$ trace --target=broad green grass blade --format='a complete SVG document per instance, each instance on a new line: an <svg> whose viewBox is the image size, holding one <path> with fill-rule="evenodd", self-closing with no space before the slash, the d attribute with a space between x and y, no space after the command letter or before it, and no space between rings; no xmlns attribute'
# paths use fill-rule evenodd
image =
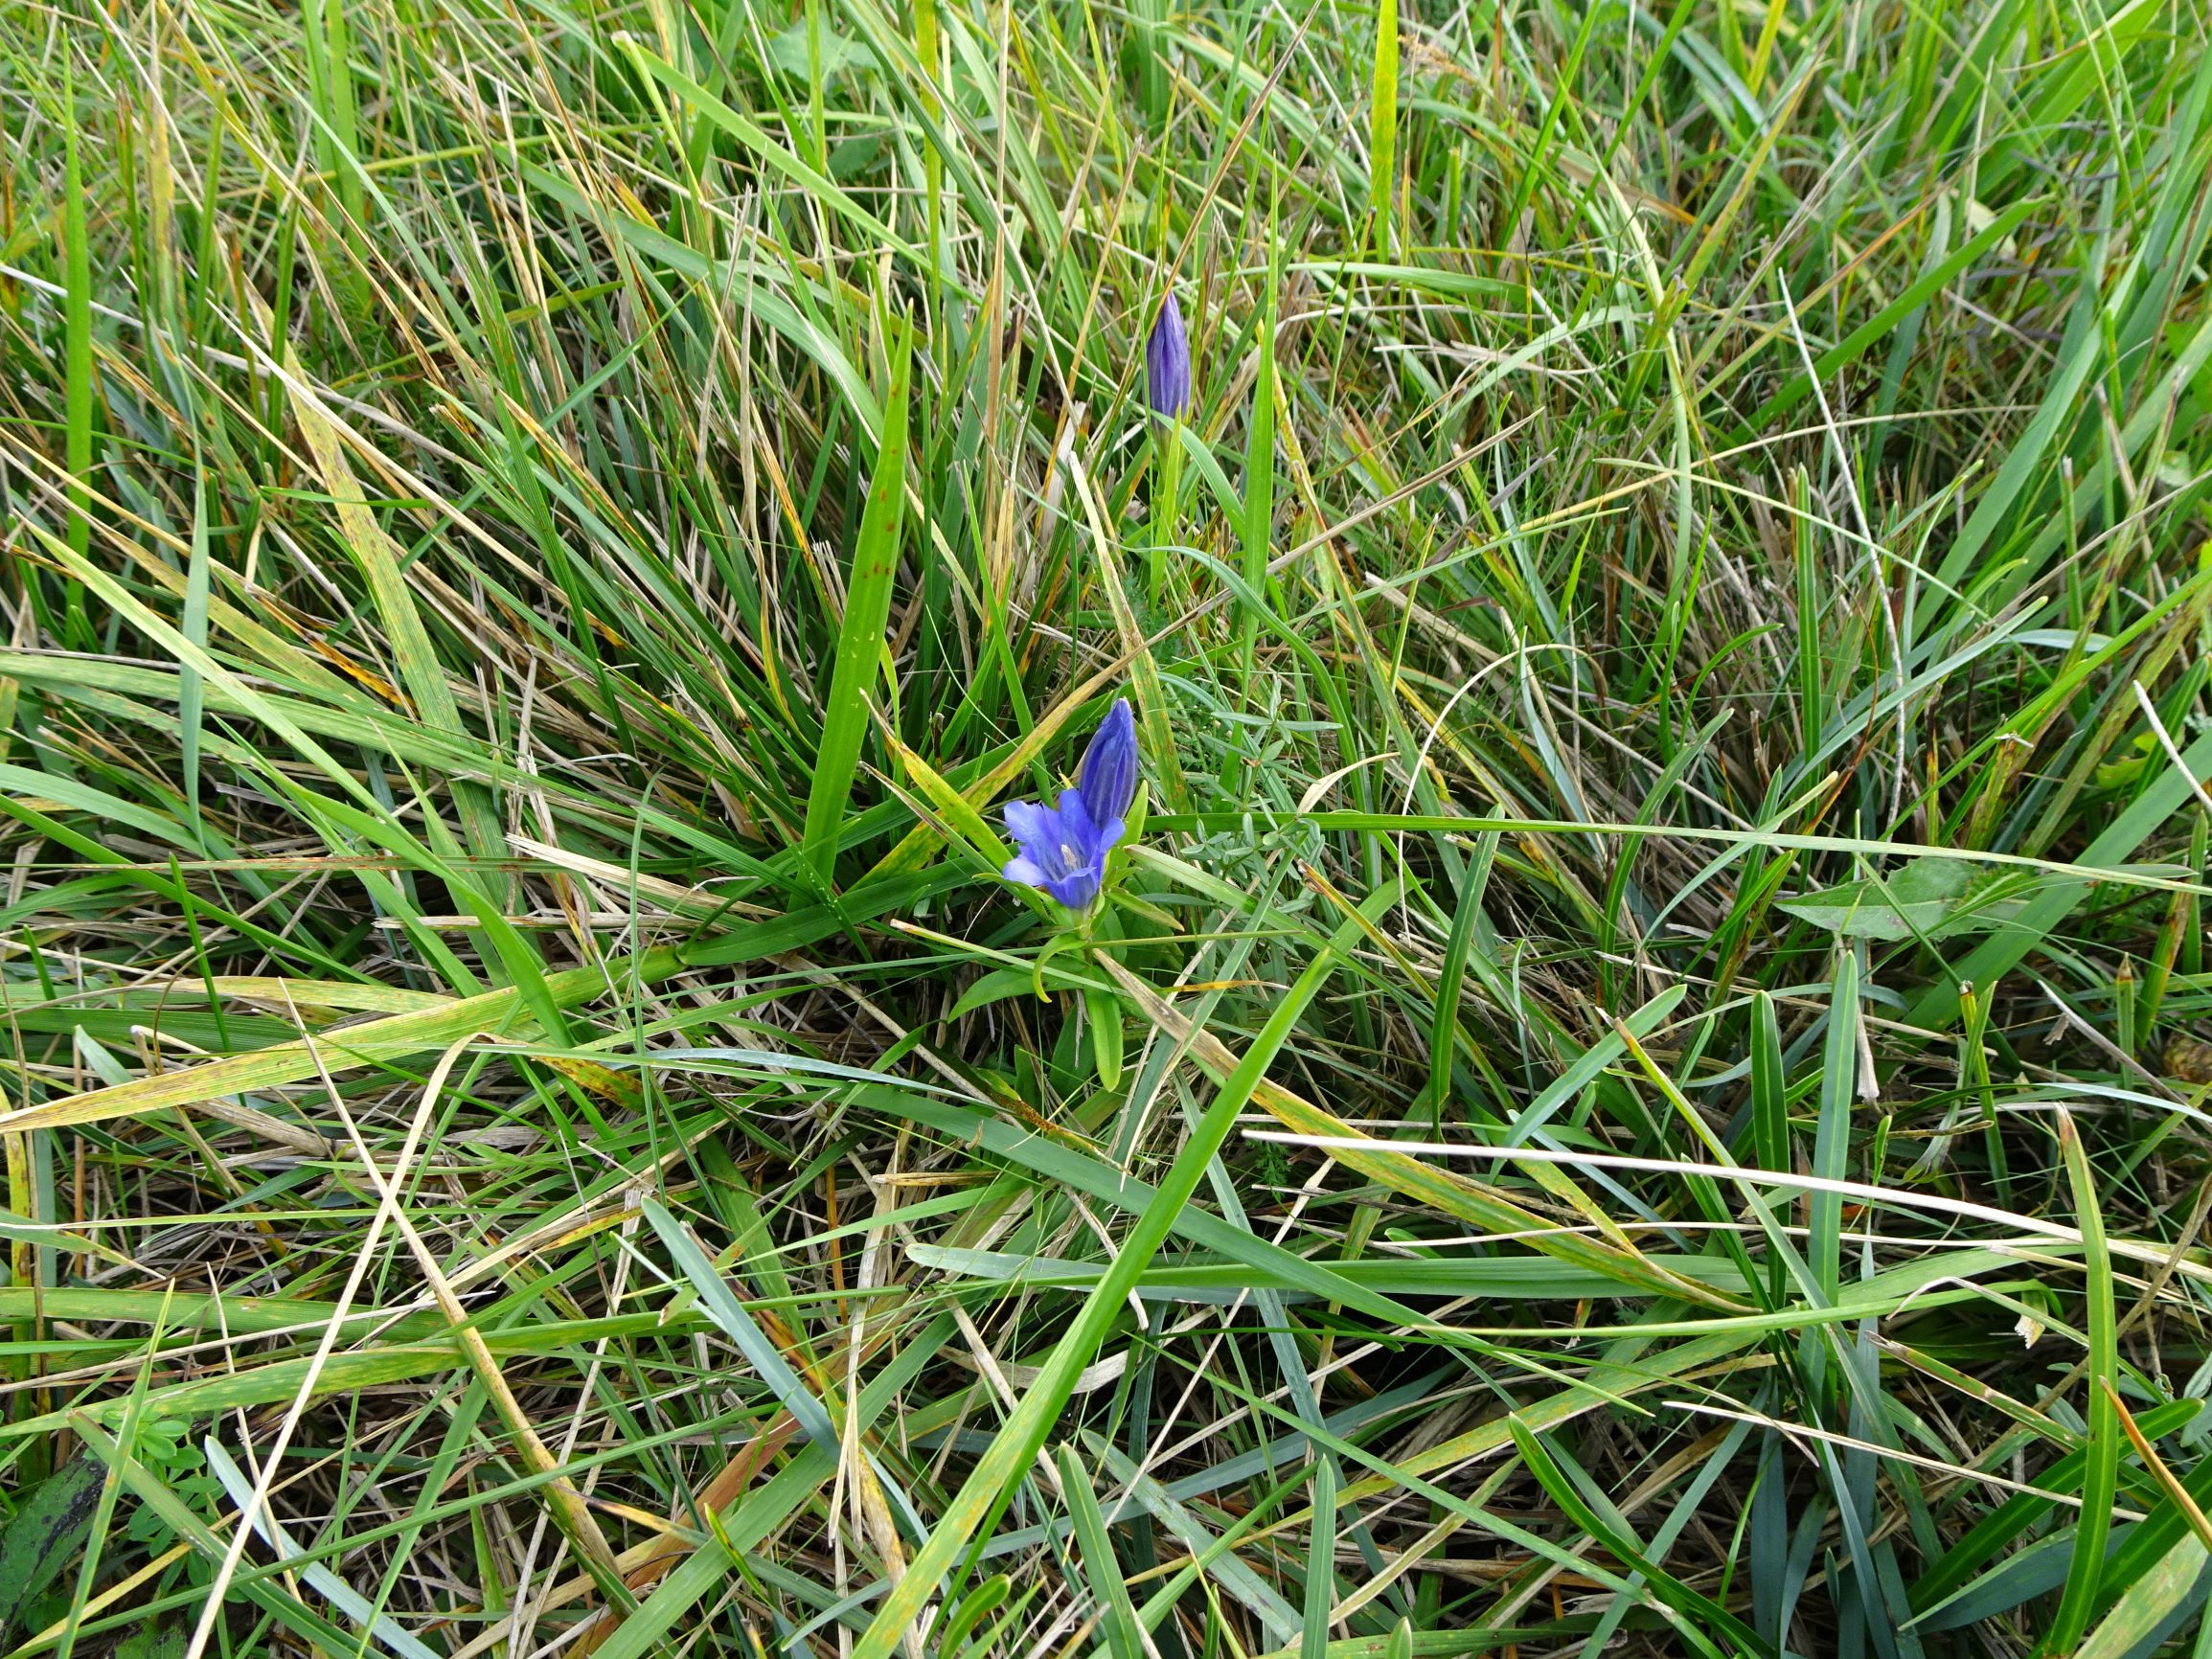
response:
<svg viewBox="0 0 2212 1659"><path fill-rule="evenodd" d="M2193 1534L2185 1534L2073 1649L2077 1659L2124 1659L2153 1648L2159 1633L2169 1627L2173 1617L2201 1583L2207 1559L2206 1546Z"/></svg>
<svg viewBox="0 0 2212 1659"><path fill-rule="evenodd" d="M72 1460L23 1495L24 1501L0 1531L0 1631L11 1630L27 1622L36 1599L62 1571L89 1533L105 1471L97 1458L82 1456Z"/></svg>

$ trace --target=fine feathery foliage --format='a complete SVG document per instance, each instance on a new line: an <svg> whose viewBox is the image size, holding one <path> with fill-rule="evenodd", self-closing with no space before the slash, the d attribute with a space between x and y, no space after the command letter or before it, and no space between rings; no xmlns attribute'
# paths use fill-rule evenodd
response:
<svg viewBox="0 0 2212 1659"><path fill-rule="evenodd" d="M1463 1654L2204 1656L2212 1573L2212 981L2203 950L2212 750L2212 47L2203 5L2107 0L1259 5L953 0L0 0L0 1000L6 1018L0 1362L0 1654L1435 1659Z"/></svg>

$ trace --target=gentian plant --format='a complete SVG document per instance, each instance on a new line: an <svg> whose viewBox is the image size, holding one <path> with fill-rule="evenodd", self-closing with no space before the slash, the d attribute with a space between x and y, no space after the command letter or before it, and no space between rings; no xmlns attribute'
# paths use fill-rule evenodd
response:
<svg viewBox="0 0 2212 1659"><path fill-rule="evenodd" d="M1149 405L1155 415L1170 420L1185 414L1191 398L1192 377L1188 336L1175 295L1171 290L1163 300L1146 347L1147 393Z"/></svg>
<svg viewBox="0 0 2212 1659"><path fill-rule="evenodd" d="M1145 347L1146 399L1154 420L1152 433L1155 454L1151 546L1148 552L1148 592L1155 609L1163 602L1167 548L1173 542L1179 498L1182 456L1179 426L1192 402L1193 382L1189 337L1175 295L1171 288L1164 297Z"/></svg>
<svg viewBox="0 0 2212 1659"><path fill-rule="evenodd" d="M1022 801L1009 802L1004 818L1019 852L1002 867L1005 878L1044 892L1068 913L1067 920L1032 964L1032 982L1040 999L1046 996L1044 972L1047 962L1061 950L1112 950L1107 941L1119 935L1113 917L1098 915L1110 852L1126 833L1139 784L1139 755L1134 716L1127 698L1117 698L1091 740L1080 764L1076 786L1061 792L1057 806ZM1109 1089L1119 1086L1122 1074L1124 1011L1112 990L1092 985L1079 993L1100 1083Z"/></svg>
<svg viewBox="0 0 2212 1659"><path fill-rule="evenodd" d="M1127 699L1118 697L1092 739L1081 763L1076 787L1063 791L1056 807L1025 801L1009 802L1004 818L1019 852L1002 869L1006 879L1039 889L1072 912L1084 916L1095 906L1103 887L1107 855L1123 835L1139 777L1137 739L1132 712Z"/></svg>

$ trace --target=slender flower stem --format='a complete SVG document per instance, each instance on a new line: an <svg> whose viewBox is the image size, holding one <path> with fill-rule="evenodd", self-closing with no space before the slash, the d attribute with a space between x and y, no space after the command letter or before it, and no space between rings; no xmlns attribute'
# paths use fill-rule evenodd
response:
<svg viewBox="0 0 2212 1659"><path fill-rule="evenodd" d="M1163 605L1168 549L1173 545L1179 518L1179 499L1183 456L1180 436L1181 420L1178 416L1153 422L1154 467L1150 543L1148 550L1148 597L1154 611Z"/></svg>

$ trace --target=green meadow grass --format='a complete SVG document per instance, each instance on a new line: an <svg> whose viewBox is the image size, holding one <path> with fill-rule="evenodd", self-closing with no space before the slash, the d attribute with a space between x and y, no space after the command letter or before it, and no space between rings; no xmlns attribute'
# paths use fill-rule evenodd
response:
<svg viewBox="0 0 2212 1659"><path fill-rule="evenodd" d="M682 0L0 0L0 997L6 1016L0 1386L0 1654L1231 1659L1626 1653L1866 1658L2210 1653L2212 982L2204 953L2212 736L2212 19L2193 0L1679 0L1668 5ZM1116 695L1138 711L1142 813L1085 927L1003 879L1005 802L1057 792ZM1142 347L1171 288L1190 322L1195 402L1181 422L1149 418Z"/></svg>

